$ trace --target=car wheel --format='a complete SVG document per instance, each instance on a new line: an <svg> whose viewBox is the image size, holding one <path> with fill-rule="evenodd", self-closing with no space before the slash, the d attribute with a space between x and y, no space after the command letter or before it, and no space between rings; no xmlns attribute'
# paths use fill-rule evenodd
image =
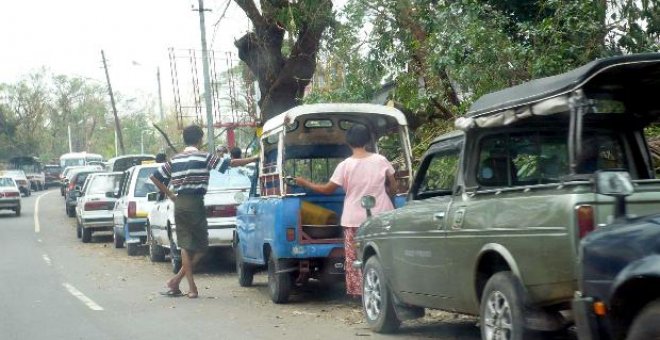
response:
<svg viewBox="0 0 660 340"><path fill-rule="evenodd" d="M179 250L177 250L176 245L172 242L170 246L170 260L172 268L172 273L176 274L181 270L182 264L181 255Z"/></svg>
<svg viewBox="0 0 660 340"><path fill-rule="evenodd" d="M524 317L526 306L526 299L523 286L517 278L510 271L496 273L487 282L481 299L480 316L481 337L485 340L521 340L530 338L531 334L525 327L525 321Z"/></svg>
<svg viewBox="0 0 660 340"><path fill-rule="evenodd" d="M76 232L77 238L81 238L82 236L82 227L80 223L79 222L78 220L76 227Z"/></svg>
<svg viewBox="0 0 660 340"><path fill-rule="evenodd" d="M235 255L234 255L236 263L236 268L239 284L240 286L244 287L248 287L252 286L254 275L254 268L248 264L243 261L242 251L239 244L237 242L234 248L235 250Z"/></svg>
<svg viewBox="0 0 660 340"><path fill-rule="evenodd" d="M151 231L151 227L149 223L147 223L147 241L149 252L149 257L151 262L165 262L165 251L163 247L155 243Z"/></svg>
<svg viewBox="0 0 660 340"><path fill-rule="evenodd" d="M660 299L651 302L644 307L640 313L636 316L628 333L627 340L660 339L660 323L657 321L660 320Z"/></svg>
<svg viewBox="0 0 660 340"><path fill-rule="evenodd" d="M75 217L76 215L75 208L68 206L66 208L66 212L68 217Z"/></svg>
<svg viewBox="0 0 660 340"><path fill-rule="evenodd" d="M15 210L15 214L16 216L20 216L21 214L21 208L19 205Z"/></svg>
<svg viewBox="0 0 660 340"><path fill-rule="evenodd" d="M140 244L135 242L130 242L132 243L126 243L127 254L130 256L137 256L139 252L139 248Z"/></svg>
<svg viewBox="0 0 660 340"><path fill-rule="evenodd" d="M81 236L81 240L83 243L87 243L91 242L92 236L92 232L90 228L82 228Z"/></svg>
<svg viewBox="0 0 660 340"><path fill-rule="evenodd" d="M288 301L292 284L291 281L291 277L289 273L277 273L278 266L277 265L277 260L271 252L268 259L268 284L270 296L272 301L277 304L284 303Z"/></svg>
<svg viewBox="0 0 660 340"><path fill-rule="evenodd" d="M362 302L364 315L366 316L367 323L373 331L380 333L390 333L396 331L399 327L401 323L396 314L393 301L393 297L385 279L384 272L379 260L375 255L368 259L364 268L362 284Z"/></svg>
<svg viewBox="0 0 660 340"><path fill-rule="evenodd" d="M124 247L124 241L123 237L117 234L116 231L113 231L113 243L115 248L119 249Z"/></svg>

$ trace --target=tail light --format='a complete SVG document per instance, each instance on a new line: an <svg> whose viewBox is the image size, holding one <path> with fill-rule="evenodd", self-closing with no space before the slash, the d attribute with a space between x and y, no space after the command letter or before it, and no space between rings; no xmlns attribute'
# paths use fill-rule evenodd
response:
<svg viewBox="0 0 660 340"><path fill-rule="evenodd" d="M0 197L3 197L4 194L4 197L19 197L20 194L17 192L8 192L4 193L0 193Z"/></svg>
<svg viewBox="0 0 660 340"><path fill-rule="evenodd" d="M136 203L135 201L129 201L128 206L128 217L131 218L135 218L137 214L137 210Z"/></svg>
<svg viewBox="0 0 660 340"><path fill-rule="evenodd" d="M216 205L212 206L206 206L207 217L235 217L237 213L237 205Z"/></svg>
<svg viewBox="0 0 660 340"><path fill-rule="evenodd" d="M592 206L588 205L581 205L576 208L576 212L578 231L579 237L582 238L595 229L594 212Z"/></svg>
<svg viewBox="0 0 660 340"><path fill-rule="evenodd" d="M295 228L287 228L286 231L286 240L290 242L295 241Z"/></svg>
<svg viewBox="0 0 660 340"><path fill-rule="evenodd" d="M111 210L115 204L111 202L100 201L96 201L94 202L86 202L84 206L84 210L86 211L103 210Z"/></svg>

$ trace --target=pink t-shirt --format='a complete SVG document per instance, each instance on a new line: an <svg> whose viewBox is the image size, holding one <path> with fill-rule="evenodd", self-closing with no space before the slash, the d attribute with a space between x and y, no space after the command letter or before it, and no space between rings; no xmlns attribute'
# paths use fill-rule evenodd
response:
<svg viewBox="0 0 660 340"><path fill-rule="evenodd" d="M361 207L361 198L365 195L373 195L376 199L376 203L371 212L377 213L395 209L386 191L386 187L385 183L387 174L394 174L394 169L388 160L380 154L372 154L364 158L358 158L350 157L338 164L330 180L332 182L342 187L346 193L341 221L342 226L347 227L357 227L367 219L365 209Z"/></svg>

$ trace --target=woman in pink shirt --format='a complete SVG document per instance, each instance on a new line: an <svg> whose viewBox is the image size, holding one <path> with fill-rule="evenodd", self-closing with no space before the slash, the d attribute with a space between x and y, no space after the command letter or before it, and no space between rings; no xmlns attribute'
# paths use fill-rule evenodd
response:
<svg viewBox="0 0 660 340"><path fill-rule="evenodd" d="M347 294L355 296L361 295L362 273L351 266L356 256L353 244L357 228L367 219L366 212L361 206L361 198L366 195L373 195L377 200L372 212L377 213L394 209L390 195L396 194L396 181L394 175L394 168L384 156L366 151L366 147L370 142L370 132L365 126L356 124L349 129L346 134L346 140L352 151L352 156L338 164L329 182L321 185L300 177L296 178L297 184L317 192L327 194L333 193L341 186L345 192L345 197L341 219L341 224L344 228L345 266Z"/></svg>

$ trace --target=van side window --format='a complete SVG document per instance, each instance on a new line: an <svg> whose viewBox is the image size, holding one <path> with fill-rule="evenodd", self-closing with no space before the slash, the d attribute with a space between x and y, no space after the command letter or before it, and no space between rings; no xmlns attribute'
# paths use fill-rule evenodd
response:
<svg viewBox="0 0 660 340"><path fill-rule="evenodd" d="M456 175L458 171L460 149L456 149L448 152L439 152L430 156L430 159L425 161L422 166L423 173L416 195L416 199L424 199L438 196L449 195L453 193L453 189L456 179Z"/></svg>

